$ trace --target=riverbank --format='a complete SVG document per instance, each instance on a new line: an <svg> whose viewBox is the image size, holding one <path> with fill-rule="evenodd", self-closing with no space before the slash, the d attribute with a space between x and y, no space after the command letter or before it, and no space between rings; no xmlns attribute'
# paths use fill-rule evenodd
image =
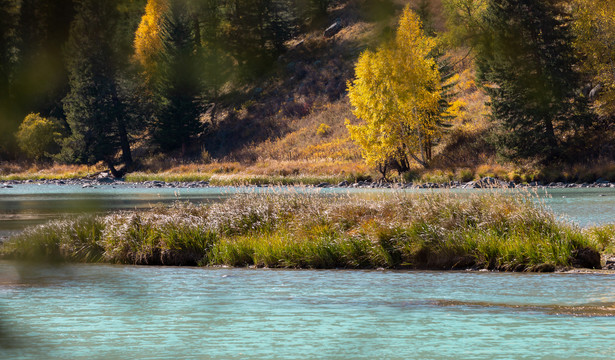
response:
<svg viewBox="0 0 615 360"><path fill-rule="evenodd" d="M109 172L100 164L94 166L49 164L38 165L0 163L0 184L7 186L29 182L37 183L97 185L97 182L120 184L124 183L171 187L192 186L240 186L251 185L258 186L273 185L293 186L297 185L339 187L362 187L469 188L492 187L549 187L553 188L576 187L615 187L615 163L608 162L589 165L568 166L555 169L519 168L501 165L482 165L474 168L444 169L416 169L400 176L391 176L387 182L377 180L382 176L359 161L264 161L248 164L234 162L184 163L179 160L166 159L162 161L146 161L137 171L129 173L123 179L116 179L109 176Z"/></svg>
<svg viewBox="0 0 615 360"><path fill-rule="evenodd" d="M613 225L583 229L557 219L555 215L526 194L507 194L489 192L461 197L451 193L410 194L394 192L385 197L290 195L237 195L223 202L210 205L193 205L179 202L169 207L161 206L141 212L127 211L101 216L88 216L70 220L61 220L27 230L6 242L1 248L4 258L155 265L250 266L278 268L427 269L483 269L513 271L552 271L574 267L601 268L600 253L612 253L615 247Z"/></svg>
<svg viewBox="0 0 615 360"><path fill-rule="evenodd" d="M31 184L52 185L67 185L80 186L84 188L104 186L124 186L150 188L198 188L228 186L309 186L323 188L365 188L418 189L479 189L504 188L615 188L615 182L600 179L594 182L573 183L565 182L558 182L544 183L540 181L525 183L506 181L491 177L486 177L476 180L466 182L458 181L451 181L439 183L429 182L396 182L374 181L367 179L363 180L351 177L347 179L343 177L329 176L267 176L233 175L205 176L198 178L169 177L164 180L165 176L141 177L128 177L121 179L114 178L107 173L103 172L90 177L78 178L52 178L22 179L0 180L0 188L10 188L15 185ZM157 178L162 180L151 180Z"/></svg>

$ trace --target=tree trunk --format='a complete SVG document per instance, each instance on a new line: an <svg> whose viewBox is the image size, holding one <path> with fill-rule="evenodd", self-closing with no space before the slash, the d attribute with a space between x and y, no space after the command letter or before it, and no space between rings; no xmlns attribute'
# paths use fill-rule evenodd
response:
<svg viewBox="0 0 615 360"><path fill-rule="evenodd" d="M382 176L382 179L386 181L387 181L387 179L386 174L388 170L388 165L387 167L386 160L384 163L380 163L378 166L378 169Z"/></svg>
<svg viewBox="0 0 615 360"><path fill-rule="evenodd" d="M118 171L115 167L112 160L107 159L105 162L107 165L111 173L114 178L122 178L125 173L125 169L121 171Z"/></svg>
<svg viewBox="0 0 615 360"><path fill-rule="evenodd" d="M422 166L425 168L428 168L429 166L430 165L426 162L420 159L415 155L412 153L410 153L410 156Z"/></svg>
<svg viewBox="0 0 615 360"><path fill-rule="evenodd" d="M122 151L122 159L124 163L125 167L124 166L125 172L131 171L134 164L132 156L128 137L125 125L123 120L119 119L117 120L118 126L118 130L120 139L120 143Z"/></svg>

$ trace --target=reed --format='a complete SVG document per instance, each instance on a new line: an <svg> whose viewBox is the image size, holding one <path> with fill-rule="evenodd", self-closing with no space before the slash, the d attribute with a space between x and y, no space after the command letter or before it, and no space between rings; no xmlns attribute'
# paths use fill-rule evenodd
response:
<svg viewBox="0 0 615 360"><path fill-rule="evenodd" d="M571 266L600 267L598 250L613 249L614 227L606 227L584 230L572 224L559 220L531 194L494 192L461 196L449 193L415 194L395 192L377 199L367 196L333 196L297 194L237 195L223 202L207 205L177 203L169 207L160 206L144 212L120 212L103 216L57 221L27 231L3 244L2 255L13 258L40 258L51 257L68 261L99 261L131 264L237 266L251 266L275 268L335 268L494 269L514 271L544 271Z"/></svg>
<svg viewBox="0 0 615 360"><path fill-rule="evenodd" d="M19 235L2 244L1 254L9 254L13 258L41 261L64 261L87 262L98 262L102 260L103 248L100 244L101 237L104 226L103 218L99 216L82 216L77 219L70 220L68 219L51 221L47 224L27 229Z"/></svg>

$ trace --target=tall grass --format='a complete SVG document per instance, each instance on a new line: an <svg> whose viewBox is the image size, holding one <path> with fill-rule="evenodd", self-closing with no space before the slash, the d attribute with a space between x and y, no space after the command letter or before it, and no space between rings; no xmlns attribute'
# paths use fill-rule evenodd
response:
<svg viewBox="0 0 615 360"><path fill-rule="evenodd" d="M49 164L50 165L24 164L18 164L0 163L0 181L19 180L31 180L52 179L61 180L81 178L105 169L97 166L73 165Z"/></svg>
<svg viewBox="0 0 615 360"><path fill-rule="evenodd" d="M249 166L231 162L216 162L208 164L188 164L164 169L163 165L149 164L154 171L150 172L144 171L131 173L126 176L125 180L131 182L141 182L154 180L172 182L209 181L211 185L222 186L261 185L269 184L274 185L313 185L325 182L336 184L345 180L350 181L371 178L365 166L361 166L353 162L294 161L262 161Z"/></svg>
<svg viewBox="0 0 615 360"><path fill-rule="evenodd" d="M70 261L98 261L133 264L257 266L275 268L384 268L453 269L548 270L580 264L577 255L581 252L597 255L597 250L613 249L613 227L584 230L558 219L530 195L520 195L493 192L466 196L443 193L425 195L396 193L381 199L356 196L280 195L238 195L220 203L205 205L177 203L169 207L159 207L143 212L121 212L104 216L58 221L29 230L13 238L2 247L4 257L23 258L52 258ZM599 262L580 263L584 266L600 266Z"/></svg>

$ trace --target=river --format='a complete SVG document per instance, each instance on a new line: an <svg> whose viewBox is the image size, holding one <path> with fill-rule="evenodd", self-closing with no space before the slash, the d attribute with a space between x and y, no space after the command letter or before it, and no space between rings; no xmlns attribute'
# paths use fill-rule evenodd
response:
<svg viewBox="0 0 615 360"><path fill-rule="evenodd" d="M126 185L108 185L90 188L72 185L50 185L22 184L7 188L0 188L0 238L13 234L28 226L39 224L55 218L89 212L102 213L115 210L130 209L145 209L160 203L170 203L176 201L188 201L197 203L217 201L238 193L316 193L325 195L346 194L370 194L374 196L385 196L393 191L402 191L418 193L428 193L436 191L445 191L462 194L479 193L488 190L406 190L327 188L268 187L264 188L250 187L167 188L148 188ZM582 226L615 222L615 188L569 188L561 189L535 190L541 200L556 213Z"/></svg>
<svg viewBox="0 0 615 360"><path fill-rule="evenodd" d="M592 359L613 358L615 346L615 274L521 274L481 272L458 272L307 270L172 268L99 265L34 266L2 261L0 265L0 359L13 359L342 359ZM160 202L186 201L199 202L216 201L240 192L317 192L323 194L353 193L386 196L390 191L378 190L254 188L152 189L107 186L91 189L68 186L20 185L9 189L0 189L0 229L7 235L56 217L86 212L105 212L120 209L143 209ZM615 189L554 189L539 193L542 201L560 215L583 226L615 222Z"/></svg>
<svg viewBox="0 0 615 360"><path fill-rule="evenodd" d="M61 267L27 267L0 261L0 304L2 311L3 359L375 359L612 359L615 349L615 276L602 274L533 274L466 272L347 271L173 268L100 265L73 265Z"/></svg>

